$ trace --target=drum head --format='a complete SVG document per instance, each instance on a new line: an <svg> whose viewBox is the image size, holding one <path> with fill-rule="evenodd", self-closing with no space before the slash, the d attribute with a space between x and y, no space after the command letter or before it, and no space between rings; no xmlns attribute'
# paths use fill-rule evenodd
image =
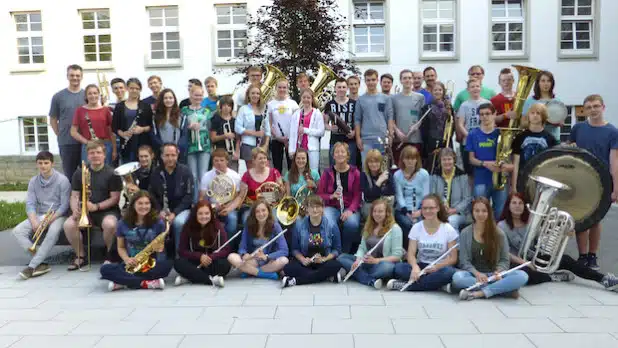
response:
<svg viewBox="0 0 618 348"><path fill-rule="evenodd" d="M553 124L556 125L562 124L568 116L568 110L565 105L561 102L556 100L550 100L546 105L548 113L548 121Z"/></svg>
<svg viewBox="0 0 618 348"><path fill-rule="evenodd" d="M551 205L572 215L575 222L575 231L580 232L586 230L603 218L611 206L612 179L607 166L588 151L574 147L558 146L539 153L528 161L519 176L517 186L518 192L524 192L529 203L533 199L536 188L536 183L528 178L532 176L540 176L549 178L569 186L570 190L559 191Z"/></svg>

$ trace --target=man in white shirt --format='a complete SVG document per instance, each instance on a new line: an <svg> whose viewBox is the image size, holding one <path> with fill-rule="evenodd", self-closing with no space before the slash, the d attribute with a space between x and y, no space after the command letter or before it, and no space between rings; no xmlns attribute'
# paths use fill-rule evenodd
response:
<svg viewBox="0 0 618 348"><path fill-rule="evenodd" d="M224 148L218 148L212 153L213 169L204 174L201 181L200 192L200 200L204 199L208 199L211 203L219 220L224 224L228 237L233 235L236 231L238 218L238 209L242 203L243 197L239 195L241 179L240 175L232 169L228 168L229 155ZM224 175L230 178L234 185L234 191L231 186L222 191L220 188L224 185L217 186L219 189L213 191L218 194L224 192L232 194L232 197L226 197L218 201L217 198L207 195L211 188L211 184L218 175Z"/></svg>
<svg viewBox="0 0 618 348"><path fill-rule="evenodd" d="M248 82L237 89L234 93L234 100L235 108L234 112L239 110L241 106L246 105L245 97L248 86L252 84L260 84L262 80L263 75L261 67L257 66L250 66L247 72Z"/></svg>
<svg viewBox="0 0 618 348"><path fill-rule="evenodd" d="M272 136L271 147L272 158L274 167L281 173L283 168L283 159L288 158L288 145L291 123L294 112L299 109L298 103L289 97L289 82L286 80L281 80L276 84L277 93L276 97L267 104L268 115L271 126L271 132ZM287 159L287 168L290 169L291 165L291 161Z"/></svg>

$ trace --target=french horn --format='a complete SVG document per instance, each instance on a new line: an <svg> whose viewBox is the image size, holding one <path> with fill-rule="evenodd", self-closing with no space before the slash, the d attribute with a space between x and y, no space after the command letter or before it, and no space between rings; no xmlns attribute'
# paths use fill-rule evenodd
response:
<svg viewBox="0 0 618 348"><path fill-rule="evenodd" d="M218 174L210 183L207 190L206 195L214 201L219 204L225 204L233 200L236 194L236 185L232 178L224 174Z"/></svg>

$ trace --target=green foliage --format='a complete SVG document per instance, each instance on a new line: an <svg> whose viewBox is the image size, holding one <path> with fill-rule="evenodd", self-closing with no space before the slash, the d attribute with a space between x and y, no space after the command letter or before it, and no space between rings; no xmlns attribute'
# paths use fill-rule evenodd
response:
<svg viewBox="0 0 618 348"><path fill-rule="evenodd" d="M0 191L27 191L28 185L28 183L19 182L17 183L0 183Z"/></svg>
<svg viewBox="0 0 618 348"><path fill-rule="evenodd" d="M11 203L4 201L0 201L0 231L11 229L28 217L25 210L25 202L21 202Z"/></svg>

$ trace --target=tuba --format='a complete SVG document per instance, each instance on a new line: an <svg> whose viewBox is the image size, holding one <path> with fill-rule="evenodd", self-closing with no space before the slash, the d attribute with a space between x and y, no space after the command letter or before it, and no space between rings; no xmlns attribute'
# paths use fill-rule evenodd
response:
<svg viewBox="0 0 618 348"><path fill-rule="evenodd" d="M219 173L210 183L207 190L206 195L214 201L219 204L225 204L233 200L236 194L236 186L232 178L223 173Z"/></svg>
<svg viewBox="0 0 618 348"><path fill-rule="evenodd" d="M575 225L574 219L569 213L560 210L552 206L552 202L557 193L564 190L572 190L569 186L554 180L540 176L530 176L530 180L536 183L536 190L532 206L528 205L531 216L525 238L519 250L519 256L527 261L532 261L532 265L540 272L551 274L557 270L568 243L569 233L574 229ZM536 246L532 257L529 257L529 252L531 248L532 244L536 239Z"/></svg>
<svg viewBox="0 0 618 348"><path fill-rule="evenodd" d="M264 81L260 87L261 95L264 104L268 103L273 96L276 90L275 87L277 83L281 80L286 79L286 75L273 65L267 64L265 65L266 71L266 75Z"/></svg>
<svg viewBox="0 0 618 348"><path fill-rule="evenodd" d="M331 69L322 62L318 62L319 68L318 73L309 89L311 89L315 95L314 100L315 105L318 105L318 108L322 110L324 107L324 105L327 101L323 97L327 95L332 95L332 92L325 90L326 86L330 83L337 78L337 76L332 69Z"/></svg>
<svg viewBox="0 0 618 348"><path fill-rule="evenodd" d="M155 267L156 263L156 259L150 256L156 251L155 248L159 247L165 243L165 239L169 232L170 226L170 222L166 220L166 228L164 232L160 234L155 238L142 250L134 257L137 263L135 266L125 265L125 271L130 274L134 274L138 272L144 273L150 270Z"/></svg>
<svg viewBox="0 0 618 348"><path fill-rule="evenodd" d="M54 205L53 203L48 209L43 218L39 226L33 235L33 239L34 241L32 246L28 250L32 255L36 254L37 248L37 244L39 243L40 239L44 232L50 224L51 220L55 213L52 209Z"/></svg>
<svg viewBox="0 0 618 348"><path fill-rule="evenodd" d="M512 65L517 69L519 77L514 103L512 111L516 113L516 117L510 120L508 128L500 128L500 134L498 137L496 159L497 166L500 166L508 162L512 152L512 143L516 134L522 131L521 126L521 121L524 103L534 85L537 77L541 70L529 67L518 65ZM505 173L499 172L494 172L492 176L492 181L494 189L501 190L505 187L507 180Z"/></svg>
<svg viewBox="0 0 618 348"><path fill-rule="evenodd" d="M132 174L140 168L139 162L130 162L120 166L114 170L114 174L121 177L123 181L123 185L122 196L124 197L125 201L122 206L125 207L127 206L133 195L133 194L128 191L128 184L136 184L132 176Z"/></svg>

